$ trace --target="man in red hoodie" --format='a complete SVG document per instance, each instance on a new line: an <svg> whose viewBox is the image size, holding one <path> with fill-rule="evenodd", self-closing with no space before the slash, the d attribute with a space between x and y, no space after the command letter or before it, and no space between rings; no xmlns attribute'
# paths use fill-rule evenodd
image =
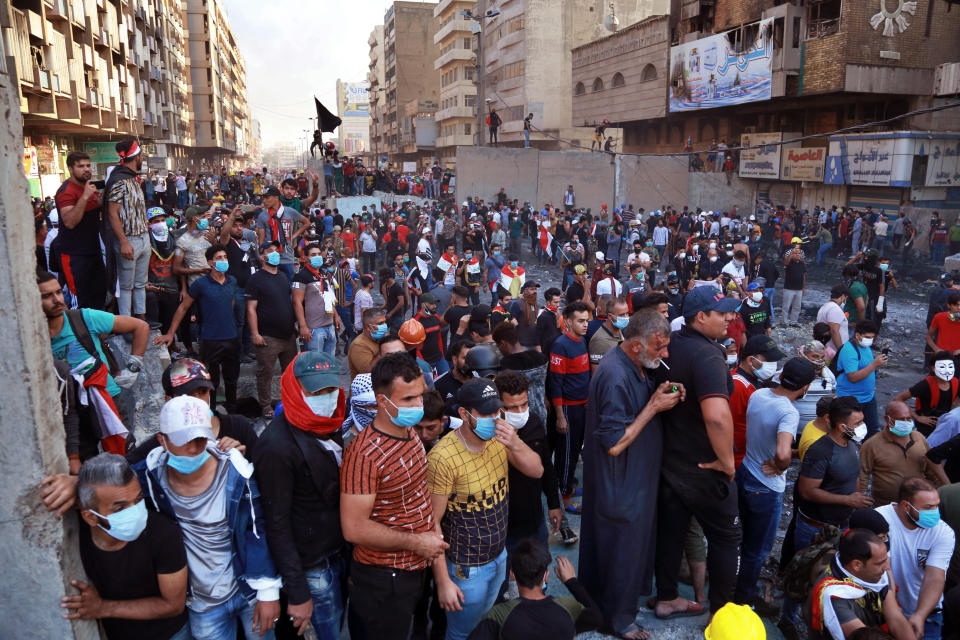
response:
<svg viewBox="0 0 960 640"><path fill-rule="evenodd" d="M340 367L333 357L323 351L308 351L300 354L288 365L281 377L282 410L264 430L254 457L255 472L261 493L269 550L283 581L288 603L286 614L300 635L311 624L319 638L338 637L344 612L343 578L346 558L339 514L339 469L342 459L343 443L341 429L345 414L345 394L340 381Z"/></svg>

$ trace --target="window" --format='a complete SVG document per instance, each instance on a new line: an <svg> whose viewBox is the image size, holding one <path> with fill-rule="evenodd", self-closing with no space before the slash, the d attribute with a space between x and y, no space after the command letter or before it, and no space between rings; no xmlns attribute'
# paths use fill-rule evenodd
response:
<svg viewBox="0 0 960 640"><path fill-rule="evenodd" d="M612 81L612 87L616 88L625 86L625 81L623 75L618 72L614 74Z"/></svg>
<svg viewBox="0 0 960 640"><path fill-rule="evenodd" d="M647 64L643 69L641 73L641 82L645 82L655 80L657 79L657 72L655 66L652 64Z"/></svg>
<svg viewBox="0 0 960 640"><path fill-rule="evenodd" d="M468 107L474 107L476 104L476 95L466 95L464 101L464 105Z"/></svg>
<svg viewBox="0 0 960 640"><path fill-rule="evenodd" d="M585 86L583 82L578 82L575 87L575 95L583 95L586 93Z"/></svg>
<svg viewBox="0 0 960 640"><path fill-rule="evenodd" d="M594 80L592 90L594 92L596 92L604 90L604 84L601 78L598 77Z"/></svg>
<svg viewBox="0 0 960 640"><path fill-rule="evenodd" d="M471 135L472 133L472 127L471 123L464 123L463 127L464 129L464 134L467 135Z"/></svg>
<svg viewBox="0 0 960 640"><path fill-rule="evenodd" d="M463 49L470 50L472 49L473 38L467 37L463 39Z"/></svg>

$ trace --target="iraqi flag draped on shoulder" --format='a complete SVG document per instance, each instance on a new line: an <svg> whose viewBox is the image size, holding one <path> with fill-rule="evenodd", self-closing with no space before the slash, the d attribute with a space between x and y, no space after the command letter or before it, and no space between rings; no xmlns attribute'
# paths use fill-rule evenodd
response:
<svg viewBox="0 0 960 640"><path fill-rule="evenodd" d="M499 286L510 292L514 298L518 298L523 285L525 281L525 270L518 266L515 273L508 264L502 268L499 282Z"/></svg>
<svg viewBox="0 0 960 640"><path fill-rule="evenodd" d="M549 225L547 221L540 221L539 243L541 248L545 254L550 255L550 248L553 241L553 237L549 230Z"/></svg>
<svg viewBox="0 0 960 640"><path fill-rule="evenodd" d="M81 404L89 407L99 426L101 445L104 452L125 455L128 431L120 418L118 410L111 396L106 389L108 378L108 367L101 361L90 358L70 371L82 390L79 394Z"/></svg>

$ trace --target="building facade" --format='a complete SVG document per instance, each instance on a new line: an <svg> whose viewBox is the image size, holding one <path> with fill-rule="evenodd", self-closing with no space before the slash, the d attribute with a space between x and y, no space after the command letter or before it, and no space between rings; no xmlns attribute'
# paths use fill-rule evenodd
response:
<svg viewBox="0 0 960 640"><path fill-rule="evenodd" d="M411 156L404 146L402 134L405 107L413 100L438 102L441 74L434 68L435 54L434 38L437 28L433 15L435 3L396 1L387 10L384 17L384 95L376 101L383 100L383 118L380 124L381 138L380 154L387 155L390 162L401 162L401 156ZM421 155L418 150L414 150L412 155Z"/></svg>
<svg viewBox="0 0 960 640"><path fill-rule="evenodd" d="M337 129L338 137L338 148L340 153L352 157L361 156L368 152L370 147L370 133L371 121L370 116L369 83L365 81L361 82L345 82L338 79L336 86L336 95L338 114L343 121Z"/></svg>
<svg viewBox="0 0 960 640"><path fill-rule="evenodd" d="M438 133L437 142L437 156L446 167L456 164L456 146L475 144L478 127L476 111L477 83L476 37L474 33L476 22L463 16L463 11L473 11L475 3L471 0L442 0L435 7L433 13L438 29L434 37L434 43L437 49L433 67L440 75L439 108L435 115Z"/></svg>
<svg viewBox="0 0 960 640"><path fill-rule="evenodd" d="M721 142L734 149L735 173L761 203L810 209L816 206L870 206L890 212L903 210L924 223L928 210L960 209L960 167L955 167L960 110L954 109L886 121L913 111L946 103L959 89L948 79L960 69L960 24L946 2L888 3L888 8L851 0L804 1L785 4L771 0L684 0L664 25L650 20L624 28L613 35L574 50L571 92L574 104L574 123L605 117L624 129L624 152L681 152L688 146L698 153L695 168L722 169L711 147ZM855 134L829 134L854 125L867 125Z"/></svg>
<svg viewBox="0 0 960 640"><path fill-rule="evenodd" d="M199 124L195 116L196 95L188 7L184 0L131 0L117 3L109 0L46 0L42 2L0 0L0 20L7 73L16 80L24 123L24 155L32 196L52 195L66 176L65 156L70 150L83 149L91 155L97 175L103 176L107 165L117 162L114 145L118 139L135 136L142 140L151 169L198 167L201 156L194 149L207 143L199 134L210 129L209 119ZM220 123L222 129L230 128L233 148L220 147L222 154L244 153L252 134L246 102L245 73L234 43L230 65L214 68L229 75L231 101L220 108L231 111L229 120ZM226 35L230 29L223 23L219 30Z"/></svg>
<svg viewBox="0 0 960 640"><path fill-rule="evenodd" d="M364 157L368 166L375 166L381 161L382 155L386 149L386 141L384 137L384 117L386 105L385 95L384 34L384 25L376 25L368 37L369 57L367 80L369 84L368 93L370 121L369 128L370 154Z"/></svg>

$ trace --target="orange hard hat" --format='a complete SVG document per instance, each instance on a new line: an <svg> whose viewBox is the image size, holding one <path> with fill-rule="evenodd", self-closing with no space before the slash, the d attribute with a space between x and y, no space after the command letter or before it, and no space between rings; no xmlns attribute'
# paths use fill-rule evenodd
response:
<svg viewBox="0 0 960 640"><path fill-rule="evenodd" d="M602 203L601 206L601 208L605 209L607 208L607 204L606 203Z"/></svg>
<svg viewBox="0 0 960 640"><path fill-rule="evenodd" d="M411 318L402 324L399 331L399 337L402 342L410 346L419 344L424 342L426 336L424 327L418 320Z"/></svg>

